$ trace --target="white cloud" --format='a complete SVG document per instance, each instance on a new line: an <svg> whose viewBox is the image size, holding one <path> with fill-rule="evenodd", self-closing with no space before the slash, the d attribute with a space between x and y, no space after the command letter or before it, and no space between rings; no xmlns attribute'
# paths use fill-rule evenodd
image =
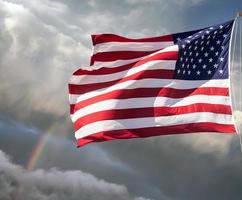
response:
<svg viewBox="0 0 242 200"><path fill-rule="evenodd" d="M88 51L85 46L77 42L71 37L58 31L56 27L45 23L42 20L23 5L2 1L0 1L0 14L3 20L0 21L1 27L0 33L1 37L0 54L1 61L0 70L1 83L0 90L1 96L5 97L0 99L4 105L21 109L26 111L21 113L21 118L29 118L32 112L48 112L60 116L68 113L68 97L66 84L73 70L77 68L79 64L84 63L84 57L87 63ZM58 8L60 12L63 10Z"/></svg>
<svg viewBox="0 0 242 200"><path fill-rule="evenodd" d="M197 134L186 135L185 137L181 138L181 141L188 146L189 146L195 151L202 153L207 153L216 155L217 158L223 158L228 155L229 151L230 151L231 145L234 139L234 135L231 135L219 133L213 134L215 133L195 133Z"/></svg>

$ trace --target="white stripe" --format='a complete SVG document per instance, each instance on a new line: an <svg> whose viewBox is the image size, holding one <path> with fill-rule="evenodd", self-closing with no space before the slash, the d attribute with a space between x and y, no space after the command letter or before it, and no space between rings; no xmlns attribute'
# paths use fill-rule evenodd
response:
<svg viewBox="0 0 242 200"><path fill-rule="evenodd" d="M160 87L179 89L191 89L201 87L215 87L228 88L228 84L229 84L227 79L204 80L199 80L195 81L189 80L164 79L144 79L142 80L131 80L116 84L110 87L104 88L86 93L81 95L70 94L69 96L69 100L70 104L75 104L84 100L100 95L113 91L123 89L127 89L146 88L162 88Z"/></svg>
<svg viewBox="0 0 242 200"><path fill-rule="evenodd" d="M75 136L78 140L79 139L92 134L104 131L118 130L129 129L143 128L152 127L160 127L176 125L187 124L192 123L207 122L211 122L221 124L225 124L230 125L234 124L232 122L231 115L201 112L201 113L197 112L199 113L180 114L182 115L168 116L152 117L142 118L128 119L112 120L98 121L84 126L77 131L75 132Z"/></svg>
<svg viewBox="0 0 242 200"><path fill-rule="evenodd" d="M98 44L97 43L94 47L94 54L102 52L122 51L152 51L162 49L166 47L174 45L174 42L172 41L166 41L162 42L110 42Z"/></svg>
<svg viewBox="0 0 242 200"><path fill-rule="evenodd" d="M176 61L170 60L153 60L144 64L130 69L115 73L103 75L73 75L70 80L69 83L72 84L81 85L85 84L100 83L111 81L127 77L141 71L159 69L164 69L173 70L175 69Z"/></svg>
<svg viewBox="0 0 242 200"><path fill-rule="evenodd" d="M132 63L134 63L146 57L147 56L142 56L144 57L134 58L136 59L122 60L117 60L109 62L107 62L95 61L94 65L90 66L90 68L97 69L104 67L111 68L113 68L125 65Z"/></svg>
<svg viewBox="0 0 242 200"><path fill-rule="evenodd" d="M136 98L124 99L112 99L106 100L89 105L77 111L73 114L71 116L73 122L82 117L95 112L107 110L121 109L136 108L157 107L161 107L165 106L172 107L176 107L189 105L197 103L202 103L226 105L230 105L230 101L229 97L225 96L221 96L201 95L195 95L193 96L189 96L185 98L179 98L157 97Z"/></svg>
<svg viewBox="0 0 242 200"><path fill-rule="evenodd" d="M123 60L117 60L110 62L105 62L95 61L94 65L93 65L89 68L93 70L98 69L103 67L112 68L122 66L127 64L134 63L138 61L147 57L154 56L152 55L158 54L164 52L178 51L179 48L178 45L172 45L174 46L170 46L158 51L153 53L146 56L141 57L133 59Z"/></svg>

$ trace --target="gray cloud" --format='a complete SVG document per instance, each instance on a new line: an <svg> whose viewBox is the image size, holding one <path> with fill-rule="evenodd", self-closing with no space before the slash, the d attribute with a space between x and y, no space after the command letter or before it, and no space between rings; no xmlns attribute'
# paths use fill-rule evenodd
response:
<svg viewBox="0 0 242 200"><path fill-rule="evenodd" d="M27 171L21 167L10 162L8 157L0 150L0 199L13 199L13 197L17 195L19 200L23 199L24 200L43 200L52 199L50 200L59 199L57 200L66 199L81 199L85 200L92 199L106 200L110 199L131 200L146 200L142 197L132 198L128 192L126 186L106 182L106 181L97 179L96 177L90 174L84 173L81 171L61 171L56 169L52 169L48 171L42 170Z"/></svg>

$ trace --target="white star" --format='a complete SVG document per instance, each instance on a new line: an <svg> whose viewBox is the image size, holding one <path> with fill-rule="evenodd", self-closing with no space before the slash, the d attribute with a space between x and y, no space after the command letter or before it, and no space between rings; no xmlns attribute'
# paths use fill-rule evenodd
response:
<svg viewBox="0 0 242 200"><path fill-rule="evenodd" d="M195 72L198 74L196 75L200 75L201 72L199 71Z"/></svg>
<svg viewBox="0 0 242 200"><path fill-rule="evenodd" d="M214 31L214 35L218 34L217 33L217 31Z"/></svg>
<svg viewBox="0 0 242 200"><path fill-rule="evenodd" d="M210 46L210 50L213 51L214 49L213 45L211 48Z"/></svg>
<svg viewBox="0 0 242 200"><path fill-rule="evenodd" d="M178 75L180 73L180 69L178 69L177 71Z"/></svg>
<svg viewBox="0 0 242 200"><path fill-rule="evenodd" d="M202 61L202 59L199 59L198 62L201 63Z"/></svg>
<svg viewBox="0 0 242 200"><path fill-rule="evenodd" d="M189 64L188 63L187 68L189 68Z"/></svg>
<svg viewBox="0 0 242 200"><path fill-rule="evenodd" d="M220 25L219 28L222 29L223 27L223 25Z"/></svg>
<svg viewBox="0 0 242 200"><path fill-rule="evenodd" d="M207 56L209 55L206 51L204 55L205 57L209 57Z"/></svg>
<svg viewBox="0 0 242 200"><path fill-rule="evenodd" d="M190 69L188 72L189 76L191 73Z"/></svg>
<svg viewBox="0 0 242 200"><path fill-rule="evenodd" d="M184 64L182 64L182 68L184 68Z"/></svg>
<svg viewBox="0 0 242 200"><path fill-rule="evenodd" d="M201 38L204 39L205 36L203 34Z"/></svg>
<svg viewBox="0 0 242 200"><path fill-rule="evenodd" d="M223 46L221 46L221 48L223 51L225 47Z"/></svg>
<svg viewBox="0 0 242 200"><path fill-rule="evenodd" d="M219 44L222 42L219 40L217 40L216 43Z"/></svg>
<svg viewBox="0 0 242 200"><path fill-rule="evenodd" d="M200 54L197 52L196 55L197 56Z"/></svg>
<svg viewBox="0 0 242 200"><path fill-rule="evenodd" d="M190 50L192 46L189 46L189 48Z"/></svg>
<svg viewBox="0 0 242 200"><path fill-rule="evenodd" d="M218 56L219 52L218 51L214 54L217 56Z"/></svg>
<svg viewBox="0 0 242 200"><path fill-rule="evenodd" d="M188 59L188 58L185 59L187 63Z"/></svg>
<svg viewBox="0 0 242 200"><path fill-rule="evenodd" d="M208 70L207 73L210 74L211 74L211 70Z"/></svg>
<svg viewBox="0 0 242 200"><path fill-rule="evenodd" d="M196 45L198 42L198 40L196 40L195 43Z"/></svg>
<svg viewBox="0 0 242 200"><path fill-rule="evenodd" d="M209 39L206 43L208 45L210 43Z"/></svg>
<svg viewBox="0 0 242 200"><path fill-rule="evenodd" d="M191 57L192 53L192 52L190 52L189 54Z"/></svg>
<svg viewBox="0 0 242 200"><path fill-rule="evenodd" d="M222 74L223 72L223 70L219 70L219 73Z"/></svg>
<svg viewBox="0 0 242 200"><path fill-rule="evenodd" d="M195 38L199 37L199 35L195 35Z"/></svg>
<svg viewBox="0 0 242 200"><path fill-rule="evenodd" d="M189 40L184 41L187 43L188 43L192 42Z"/></svg>
<svg viewBox="0 0 242 200"><path fill-rule="evenodd" d="M199 31L200 35L203 31Z"/></svg>
<svg viewBox="0 0 242 200"><path fill-rule="evenodd" d="M199 47L195 46L194 49L195 50Z"/></svg>
<svg viewBox="0 0 242 200"><path fill-rule="evenodd" d="M217 68L218 66L218 64L216 62L214 65L214 68Z"/></svg>
<svg viewBox="0 0 242 200"><path fill-rule="evenodd" d="M209 60L210 64L213 60L211 57Z"/></svg>
<svg viewBox="0 0 242 200"><path fill-rule="evenodd" d="M204 63L203 68L204 69L207 67Z"/></svg>
<svg viewBox="0 0 242 200"><path fill-rule="evenodd" d="M193 67L194 70L196 67L195 63L192 67Z"/></svg>
<svg viewBox="0 0 242 200"><path fill-rule="evenodd" d="M195 59L191 58L191 62L193 62L193 60Z"/></svg>
<svg viewBox="0 0 242 200"><path fill-rule="evenodd" d="M226 38L227 36L227 34L224 34L223 37Z"/></svg>
<svg viewBox="0 0 242 200"><path fill-rule="evenodd" d="M207 38L208 40L210 38L210 34Z"/></svg>
<svg viewBox="0 0 242 200"><path fill-rule="evenodd" d="M185 72L187 71L183 70L183 74L185 74Z"/></svg>
<svg viewBox="0 0 242 200"><path fill-rule="evenodd" d="M208 29L213 30L213 27L211 27Z"/></svg>
<svg viewBox="0 0 242 200"><path fill-rule="evenodd" d="M180 41L182 39L178 37L177 40L178 41Z"/></svg>
<svg viewBox="0 0 242 200"><path fill-rule="evenodd" d="M224 60L223 56L222 58L221 56L220 61L223 62Z"/></svg>
<svg viewBox="0 0 242 200"><path fill-rule="evenodd" d="M207 30L206 33L209 34L211 32Z"/></svg>
<svg viewBox="0 0 242 200"><path fill-rule="evenodd" d="M183 57L182 58L181 56L180 61L183 61Z"/></svg>
<svg viewBox="0 0 242 200"><path fill-rule="evenodd" d="M188 36L188 38L192 38L192 36Z"/></svg>
<svg viewBox="0 0 242 200"><path fill-rule="evenodd" d="M204 43L203 39L200 43L202 45Z"/></svg>
<svg viewBox="0 0 242 200"><path fill-rule="evenodd" d="M185 48L185 45L183 43L182 48Z"/></svg>
<svg viewBox="0 0 242 200"><path fill-rule="evenodd" d="M186 53L188 52L184 51L184 55L186 55Z"/></svg>

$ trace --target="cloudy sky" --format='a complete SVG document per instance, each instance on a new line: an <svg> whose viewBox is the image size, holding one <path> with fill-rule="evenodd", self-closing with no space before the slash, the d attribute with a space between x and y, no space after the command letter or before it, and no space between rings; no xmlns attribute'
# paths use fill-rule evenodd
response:
<svg viewBox="0 0 242 200"><path fill-rule="evenodd" d="M90 33L114 33L130 37L140 37L160 35L166 33L186 31L200 28L226 21L234 18L237 11L242 9L241 0L222 1L218 0L112 0L30 0L0 0L0 199L7 200L94 200L152 200L226 199L240 200L242 196L242 155L240 151L239 139L237 135L204 134L200 135L196 134L116 141L112 141L104 143L91 144L80 149L76 149L72 126L69 116L67 82L75 68L88 66L91 49ZM237 105L236 116L237 123L242 123L241 102L237 96L235 104ZM235 69L234 88L238 89L240 77ZM236 58L234 65L239 66Z"/></svg>

